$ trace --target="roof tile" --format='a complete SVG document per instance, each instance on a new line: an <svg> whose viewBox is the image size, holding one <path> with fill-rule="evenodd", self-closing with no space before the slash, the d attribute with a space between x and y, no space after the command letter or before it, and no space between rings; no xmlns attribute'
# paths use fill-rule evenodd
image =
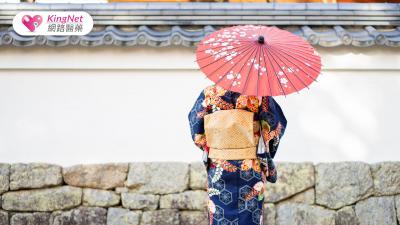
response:
<svg viewBox="0 0 400 225"><path fill-rule="evenodd" d="M138 26L135 31L128 31L111 25L104 27L101 31L92 32L84 36L19 36L11 27L0 32L0 46L31 46L36 45L59 46L73 45L86 46L100 46L104 45L125 46L146 45L155 47L174 46L180 46L191 47L196 46L198 42L210 33L220 28L208 25L201 26L197 29L177 25L171 26L166 30L157 30L145 25ZM346 26L341 26L335 25L318 29L314 26L301 25L299 26L281 27L309 41L311 44L323 47L332 47L344 45L351 45L357 47L365 47L375 45L382 45L390 47L400 47L400 27L394 27L390 29L381 30L371 26L347 29Z"/></svg>

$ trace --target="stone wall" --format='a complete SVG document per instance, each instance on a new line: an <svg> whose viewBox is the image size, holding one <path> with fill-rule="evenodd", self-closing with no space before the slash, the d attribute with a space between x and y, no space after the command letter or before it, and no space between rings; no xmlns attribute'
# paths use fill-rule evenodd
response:
<svg viewBox="0 0 400 225"><path fill-rule="evenodd" d="M55 164L34 163L0 164L0 225L159 225L207 225L206 203L207 198L205 169L201 163L161 162L135 162L133 163L118 163L79 165L64 168ZM398 225L400 218L400 162L389 161L370 164L362 162L302 163L277 162L278 174L278 182L274 184L266 183L264 219L266 225L293 225L297 224L312 225Z"/></svg>

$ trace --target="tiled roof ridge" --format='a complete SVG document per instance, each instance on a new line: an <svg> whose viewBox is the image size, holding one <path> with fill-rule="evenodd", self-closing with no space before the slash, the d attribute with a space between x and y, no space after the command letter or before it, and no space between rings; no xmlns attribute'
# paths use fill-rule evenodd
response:
<svg viewBox="0 0 400 225"><path fill-rule="evenodd" d="M208 25L196 30L191 29L187 29L183 26L173 25L167 30L162 31L154 29L150 26L144 25L138 26L135 31L128 31L119 27L110 25L99 31L94 31L84 36L20 36L10 26L7 30L0 31L0 46L64 46L136 46L143 45L155 47L177 46L192 47L196 46L198 42L208 34L220 28ZM396 27L392 30L388 31L380 31L371 26L367 26L356 31L349 31L344 27L339 25L327 28L318 31L309 26L299 26L294 30L292 26L290 31L295 34L302 37L308 41L313 45L324 47L348 46L363 47L367 47L377 45L381 46L396 47L400 46L400 26Z"/></svg>
<svg viewBox="0 0 400 225"><path fill-rule="evenodd" d="M31 46L35 45L56 46L74 45L79 46L100 46L104 45L119 46L128 46L145 45L157 47L170 46L194 46L206 35L224 26L251 24L258 24L270 26L278 26L304 38L312 44L324 47L346 46L365 47L376 45L392 47L400 47L400 4L393 3L237 3L183 2L170 3L160 2L137 2L135 3L79 4L48 4L38 3L0 4L0 46ZM19 36L12 28L12 18L20 11L33 11L36 10L50 10L71 11L82 10L87 12L93 16L96 29L84 36ZM153 29L153 26L166 26L168 30ZM138 28L134 31L129 31L123 27ZM191 26L200 27L192 30Z"/></svg>
<svg viewBox="0 0 400 225"><path fill-rule="evenodd" d="M199 2L136 2L136 3L70 4L50 4L38 3L0 4L0 24L11 24L14 15L21 11L50 10L82 10L87 12L93 16L95 24L100 25L158 25L162 24L171 25L223 25L246 24L283 25L400 25L400 4L394 3L221 3Z"/></svg>

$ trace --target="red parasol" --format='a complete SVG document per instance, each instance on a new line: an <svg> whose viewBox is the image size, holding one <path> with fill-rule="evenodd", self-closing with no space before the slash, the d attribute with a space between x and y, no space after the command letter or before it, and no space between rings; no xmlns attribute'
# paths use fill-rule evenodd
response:
<svg viewBox="0 0 400 225"><path fill-rule="evenodd" d="M300 90L310 85L317 78L320 73L321 67L321 60L319 55L313 47L304 39L288 31L274 27L250 25L239 25L218 30L206 36L198 45L196 52L197 63L208 78L218 85L226 89L247 95L270 96L286 95Z"/></svg>

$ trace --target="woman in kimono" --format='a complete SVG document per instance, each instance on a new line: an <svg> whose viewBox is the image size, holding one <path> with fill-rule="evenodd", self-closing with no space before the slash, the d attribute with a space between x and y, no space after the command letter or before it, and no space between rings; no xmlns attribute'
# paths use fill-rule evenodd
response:
<svg viewBox="0 0 400 225"><path fill-rule="evenodd" d="M272 97L268 96L259 97L243 95L239 93L227 90L217 85L212 85L205 88L198 97L188 116L190 124L192 138L196 146L203 150L203 162L207 170L208 217L210 225L224 224L235 225L263 225L263 217L264 188L266 182L276 183L277 173L273 160L286 127L287 121L280 107Z"/></svg>

